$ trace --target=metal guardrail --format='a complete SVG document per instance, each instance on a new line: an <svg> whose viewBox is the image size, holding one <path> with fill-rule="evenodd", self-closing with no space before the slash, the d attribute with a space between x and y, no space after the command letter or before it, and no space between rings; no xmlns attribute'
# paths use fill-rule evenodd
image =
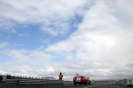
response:
<svg viewBox="0 0 133 88"><path fill-rule="evenodd" d="M53 80L39 79L3 79L2 81L6 83L2 85L8 86L6 85L15 85L13 86L18 85L63 85L63 80Z"/></svg>
<svg viewBox="0 0 133 88"><path fill-rule="evenodd" d="M127 80L127 85L133 85L133 79L129 79L131 80Z"/></svg>
<svg viewBox="0 0 133 88"><path fill-rule="evenodd" d="M117 84L125 86L133 85L133 79L122 79L124 80L119 80L114 83Z"/></svg>

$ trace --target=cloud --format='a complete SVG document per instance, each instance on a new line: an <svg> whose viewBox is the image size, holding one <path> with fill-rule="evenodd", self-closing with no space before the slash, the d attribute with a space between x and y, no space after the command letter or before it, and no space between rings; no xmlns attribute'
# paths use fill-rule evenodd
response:
<svg viewBox="0 0 133 88"><path fill-rule="evenodd" d="M6 73L14 75L29 76L41 76L38 74L42 74L40 70L41 69L46 69L47 73L48 72L50 71L51 73L51 69L47 69L51 66L47 65L51 62L48 61L53 58L51 55L41 51L34 51L18 50L2 50L4 51L0 51L1 56L2 55L7 55L5 56L9 58L8 59L6 58L7 59L4 63L3 61L1 62L0 63L0 73L4 73L2 74Z"/></svg>
<svg viewBox="0 0 133 88"><path fill-rule="evenodd" d="M68 31L70 28L70 24L67 22L55 22L50 24L48 25L50 26L43 25L41 29L43 31L55 36L58 36L60 34L64 34L68 33ZM63 23L63 24L62 25L62 23Z"/></svg>
<svg viewBox="0 0 133 88"><path fill-rule="evenodd" d="M81 0L83 1L77 0L69 1L67 0L62 1L60 0L51 1L53 0L47 1L39 0L41 1L36 0L28 1L24 0L19 2L17 0L13 1L9 1L5 0L6 1L1 1L1 3L0 7L4 9L0 9L1 13L0 15L1 17L2 22L0 23L7 23L5 24L1 24L1 26L0 27L4 29L4 27L7 27L7 29L11 29L12 26L17 24L14 23L27 24L41 24L41 30L50 34L56 36L60 34L64 34L68 32L70 28L71 23L70 22L71 19L74 19L74 16L79 14L80 15L84 13L82 10L82 9L86 7L83 6L87 3L87 0ZM76 1L76 5L75 3ZM82 12L79 12L80 11Z"/></svg>
<svg viewBox="0 0 133 88"><path fill-rule="evenodd" d="M26 60L31 59L29 57L25 55L26 53L26 51L24 50L3 50L5 51L1 51L1 53L9 56L16 59L22 60Z"/></svg>
<svg viewBox="0 0 133 88"><path fill-rule="evenodd" d="M52 2L48 1L44 3L36 4L33 1L30 5L21 1L19 1L23 4L19 5L16 1L7 3L12 6L16 10L13 10L21 13L20 11L24 12L24 10L28 12L24 14L23 13L19 20L18 16L14 17L10 14L13 20L17 22L38 23L42 23L41 27L44 31L54 35L62 34L68 29L70 25L69 20L74 18L76 13L81 14L83 18L81 23L76 24L78 29L74 32L65 40L52 44L47 47L42 46L38 49L32 51L22 50L9 50L1 51L0 53L6 55L18 60L11 63L0 63L0 69L8 68L11 67L9 71L13 74L31 75L34 76L52 76L58 78L59 72L62 72L65 80L71 80L78 73L81 75L86 75L95 80L100 79L114 79L133 78L133 68L132 63L133 58L132 52L133 54L133 29L132 31L133 26L132 9L128 9L132 7L132 1L128 0L126 2L118 0L116 1L107 1L101 0L99 1L95 1L88 9L84 8L83 13L81 8L85 7L82 1L80 1L75 4L75 0L70 3L70 1L64 1L66 2L61 1L58 4L56 1ZM58 62L50 61L54 59L58 61L61 59L67 59L67 62ZM0 70L0 72L8 72L8 70ZM31 11L26 10L26 8L31 9ZM58 58L59 56L63 56L63 58ZM37 9L37 11L41 13L35 13ZM32 16L28 16L29 12ZM70 13L66 14L67 10ZM52 6L49 6L49 2L50 4ZM53 12L53 7L55 9ZM78 12L78 8L80 11ZM67 28L64 30L62 29Z"/></svg>
<svg viewBox="0 0 133 88"><path fill-rule="evenodd" d="M133 27L132 22L133 17L129 15L131 15L133 11L132 10L129 14L128 8L131 8L131 5L128 6L128 3L132 3L132 1L127 2L126 4L127 7L123 9L124 8L121 8L122 5L126 5L122 2L120 6L118 4L119 0L116 4L114 0L114 2L109 3L105 1L96 1L94 5L89 9L88 10L84 16L82 21L78 26L78 31L74 32L67 40L53 44L46 48L46 51L51 52L53 52L57 54L71 55L71 56L75 61L75 58L80 61L85 61L90 64L90 63L97 62L102 66L100 67L97 63L96 66L98 66L94 69L92 71L96 72L96 76L93 75L94 79L96 77L97 79L98 75L97 72L102 77L108 78L107 74L112 75L112 77L117 79L116 74L119 78L126 77L130 78L131 76L132 68L127 67L126 64L131 64L133 55L132 56L133 50L133 41L132 39L133 35L133 31L131 28ZM120 68L111 67L113 68L111 68L107 66L111 64L112 64L117 67L119 67ZM78 64L81 68L76 67L80 74L81 73L78 69L83 69L82 65ZM95 67L94 63L92 66L86 65L91 68ZM104 63L102 62L106 63L106 67L105 65L99 63ZM117 72L118 68L119 70L121 71ZM126 75L126 72L130 72L128 73ZM113 77L114 74L115 76L115 77Z"/></svg>
<svg viewBox="0 0 133 88"><path fill-rule="evenodd" d="M49 54L47 54L41 51L33 51L35 52L31 52L30 56L37 59L42 59L46 60L47 59L48 60L52 58L53 57Z"/></svg>
<svg viewBox="0 0 133 88"><path fill-rule="evenodd" d="M28 28L28 25L23 25L23 28Z"/></svg>
<svg viewBox="0 0 133 88"><path fill-rule="evenodd" d="M14 46L22 46L24 44L14 44Z"/></svg>
<svg viewBox="0 0 133 88"><path fill-rule="evenodd" d="M7 42L1 42L0 44L0 48L4 48L9 45L8 44Z"/></svg>
<svg viewBox="0 0 133 88"><path fill-rule="evenodd" d="M78 56L76 56L81 58L84 55L86 55L86 57L91 57L91 59L108 58L112 59L113 58L121 58L125 59L126 57L131 55L132 49L132 42L133 44L132 37L131 37L133 32L130 27L125 26L124 28L123 26L123 22L120 21L122 20L118 18L114 15L117 15L111 10L115 8L111 8L103 1L97 1L94 6L89 9L86 13L83 19L82 24L81 22L78 26L78 31L72 34L71 35L67 40L57 43L54 44L48 47L46 50L50 51L61 52L70 52L74 51L76 52ZM129 57L127 57L131 59L133 58ZM133 25L128 25L131 26ZM128 52L129 51L131 52Z"/></svg>
<svg viewBox="0 0 133 88"><path fill-rule="evenodd" d="M7 62L3 63L0 63L0 67L1 65L0 70L1 68L0 73L5 74L5 73L8 74L14 75L19 76L17 75L22 76L30 76L34 74L34 70L29 67L28 65L24 64L23 65L21 61L21 63L17 62L18 63L14 62ZM19 64L19 65L18 66L18 64ZM3 65L4 65L4 66L3 67ZM10 69L9 70L9 68L10 68ZM5 70L2 70L3 69Z"/></svg>
<svg viewBox="0 0 133 88"><path fill-rule="evenodd" d="M13 29L14 24L8 20L3 18L2 17L0 18L0 31L7 31L7 32L15 33L16 31ZM1 16L1 14L0 15ZM2 8L2 7L1 7ZM1 13L2 13L2 12Z"/></svg>
<svg viewBox="0 0 133 88"><path fill-rule="evenodd" d="M132 4L133 2L132 0L128 0L127 2L123 0L117 0L116 3L116 5L123 15L125 15L125 17L129 20L131 19L129 18L133 19L133 10L130 8L133 8ZM131 22L133 21L130 21L130 23ZM133 23L131 23L131 24L132 24Z"/></svg>
<svg viewBox="0 0 133 88"><path fill-rule="evenodd" d="M26 34L18 34L18 36L28 36L28 33L24 33Z"/></svg>
<svg viewBox="0 0 133 88"><path fill-rule="evenodd" d="M41 60L45 61L50 59L53 57L49 54L44 53L46 52L38 51L33 51L19 50L3 50L5 51L0 51L1 54L4 54L9 56L17 60L21 60L19 61L24 60L22 61L33 60L33 61L36 60L34 61L39 60L37 61Z"/></svg>

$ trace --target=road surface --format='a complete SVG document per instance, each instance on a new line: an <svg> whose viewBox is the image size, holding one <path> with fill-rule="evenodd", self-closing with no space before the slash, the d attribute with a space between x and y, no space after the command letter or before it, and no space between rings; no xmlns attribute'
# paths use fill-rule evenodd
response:
<svg viewBox="0 0 133 88"><path fill-rule="evenodd" d="M40 86L35 85L25 86L2 86L1 84L0 88L133 88L133 86L125 86L117 85L112 82L95 82L90 85L83 85L85 84L79 85L73 85L73 83L71 82L65 82L64 80L64 85L46 85L48 86L44 85Z"/></svg>

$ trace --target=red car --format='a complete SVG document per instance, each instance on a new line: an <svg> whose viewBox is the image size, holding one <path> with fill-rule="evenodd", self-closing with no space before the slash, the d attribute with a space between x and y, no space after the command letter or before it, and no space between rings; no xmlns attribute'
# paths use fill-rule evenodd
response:
<svg viewBox="0 0 133 88"><path fill-rule="evenodd" d="M74 77L73 80L74 85L79 84L79 85L83 84L87 85L88 83L90 86L91 82L92 81L88 80L90 79L85 76L76 76L78 77Z"/></svg>

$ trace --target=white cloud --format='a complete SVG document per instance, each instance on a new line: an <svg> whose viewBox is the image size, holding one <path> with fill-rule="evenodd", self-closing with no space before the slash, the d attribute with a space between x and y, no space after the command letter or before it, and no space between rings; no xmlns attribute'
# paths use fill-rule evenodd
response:
<svg viewBox="0 0 133 88"><path fill-rule="evenodd" d="M132 21L133 19L131 15L133 11L129 10L131 11L129 14L128 8L131 8L131 6L127 4L128 3L132 3L132 1L127 2L126 4L122 3L124 4L122 5L126 5L124 9L119 7L120 8L117 8L117 4L113 4L116 2L109 3L101 0L102 1L96 1L94 5L89 9L88 10L84 16L82 21L78 26L78 31L72 34L71 35L67 40L60 42L54 44L49 46L46 50L50 52L52 51L58 54L64 54L64 56L68 53L68 55L71 55L75 60L75 58L81 60L81 61L85 61L89 63L97 62L100 63L107 63L108 66L110 63L117 67L120 67L118 68L121 72L119 73L117 73L117 68L116 70L114 66L111 70L109 67L103 66L104 65L102 64L100 65L104 67L102 68L104 69L100 69L101 67L97 65L96 70L93 69L93 71L100 73L99 75L106 77L109 72L110 76L114 71L114 74L112 75L116 75L119 77L117 78L128 77L132 75L127 75L126 72L129 72L129 74L133 71L132 68L127 67L126 64L127 64L131 63L133 59L132 56L133 58L132 52L133 54L133 38L132 40L133 34L132 26L133 27ZM122 71L122 73L124 73L119 76L118 76ZM69 54L70 53L74 53L73 55ZM83 68L82 69L86 66L79 68L79 69ZM98 77L98 74L96 74L97 76L95 77ZM95 67L94 63L93 66ZM118 11L117 13L115 12ZM122 12L123 14L120 13ZM125 18L120 18L123 17ZM125 19L127 20L122 20ZM104 74L105 72L105 76Z"/></svg>
<svg viewBox="0 0 133 88"><path fill-rule="evenodd" d="M19 61L22 61L20 60L25 61L30 60L35 61L33 60L38 61L36 60L41 61L39 60L43 61L41 60L45 61L50 59L53 57L49 54L44 53L46 52L38 51L33 51L19 50L3 50L5 51L0 51L1 54L4 54L9 56Z"/></svg>
<svg viewBox="0 0 133 88"><path fill-rule="evenodd" d="M0 19L0 31L5 31L15 33L16 32L13 28L14 24L8 20L1 17L1 18ZM0 13L2 13L1 11L0 9ZM1 8L2 8L2 7L1 6ZM0 15L1 16L1 14Z"/></svg>
<svg viewBox="0 0 133 88"><path fill-rule="evenodd" d="M85 15L81 24L78 25L79 30L71 35L68 40L57 43L52 45L45 50L51 51L62 52L67 52L76 51L76 52L78 56L76 57L81 57L85 55L86 57L90 57L94 59L98 59L100 58L104 59L120 58L118 59L123 58L123 60L128 56L129 56L128 58L132 59L130 55L132 54L127 51L133 52L132 51L132 42L133 44L132 35L133 31L128 27L127 26L123 27L123 22L120 21L122 20L114 16L117 15L111 10L115 8L111 8L103 1L97 1L94 6L89 9ZM131 26L133 25L128 25ZM128 53L125 53L126 52Z"/></svg>
<svg viewBox="0 0 133 88"><path fill-rule="evenodd" d="M31 52L30 56L39 60L40 59L44 60L48 60L52 58L52 56L41 51L33 51L35 52Z"/></svg>
<svg viewBox="0 0 133 88"><path fill-rule="evenodd" d="M23 25L23 28L28 28L28 25Z"/></svg>
<svg viewBox="0 0 133 88"><path fill-rule="evenodd" d="M49 60L53 58L50 54L46 54L45 52L39 51L34 51L18 50L2 50L4 51L0 51L0 54L3 55L7 55L8 58L4 58L7 59L6 62L0 62L0 73L8 73L14 75L29 76L41 76L38 74L43 74L45 73L41 73L40 69L46 69L46 73L47 71L48 73L54 71L51 69L53 68L48 65L50 64ZM47 74L46 76L48 76ZM2 61L2 58L1 59ZM11 60L13 61L10 61Z"/></svg>
<svg viewBox="0 0 133 88"><path fill-rule="evenodd" d="M33 76L52 76L58 78L59 72L62 72L65 80L71 80L74 75L78 73L81 75L86 75L93 79L111 79L109 78L115 79L132 78L133 76L133 64L132 60L133 54L133 29L132 31L133 25L132 10L128 11L132 6L129 4L133 2L129 0L125 2L117 0L117 1L109 1L100 0L95 2L90 8L80 13L83 17L82 22L77 26L78 30L72 34L71 34L69 38L61 42L58 42L54 44L50 45L46 48L46 47L41 46L41 52L39 49L35 51L17 50L12 50L0 51L3 53L18 60L18 63L12 63L8 65L5 63L0 62L0 69L8 68L9 66L16 69L10 71L12 73L27 75L29 74ZM30 5L21 1L22 5L17 5L19 4L14 2L10 2L12 6L16 6L14 11L20 11L18 10L24 11L26 7L31 7L32 5L35 9L29 8L33 11L22 14L22 15L20 20L18 16L14 17L15 21L19 22L43 23L42 30L45 26L47 30L51 24L59 31L59 35L64 32L59 30L65 27L66 28L65 24L69 26L66 21L70 21L68 20L75 15L74 11L76 11L84 4L81 4L76 1L78 5L72 3L68 3L71 1L62 2L58 3L55 1L50 3L51 5L50 7L47 0L46 4L42 3L36 5L33 1ZM64 58L68 59L68 62L50 62L49 60L61 55L64 55ZM58 35L58 32L51 29L46 31L54 35ZM28 17L29 13L37 17ZM35 13L34 10L38 9L36 10L41 13ZM47 9L42 8L45 4ZM5 69L4 72L9 72ZM70 12L67 15L66 12ZM54 20L56 22L50 22ZM63 6L65 8L60 8ZM55 9L53 12L53 7ZM58 25L62 23L59 27ZM24 57L25 59L21 61ZM3 72L1 69L0 72ZM13 18L12 13L11 16ZM56 23L56 25L53 24ZM32 22L31 21L32 18Z"/></svg>
<svg viewBox="0 0 133 88"><path fill-rule="evenodd" d="M65 34L65 33L68 33L68 31L70 27L70 24L68 22L56 22L49 24L49 26L43 25L41 29L42 29L42 31L47 32L47 33L50 33L51 35L57 36L58 34ZM51 26L51 27L50 26Z"/></svg>
<svg viewBox="0 0 133 88"><path fill-rule="evenodd" d="M4 48L9 45L8 44L7 42L1 42L0 44L0 48Z"/></svg>
<svg viewBox="0 0 133 88"><path fill-rule="evenodd" d="M91 63L89 64L85 62L81 63L82 62L73 61L69 61L71 62L57 63L51 63L49 62L45 63L41 63L38 65L36 65L37 62L32 64L32 66L31 66L28 64L22 64L22 62L20 63L5 63L1 64L0 62L0 65L2 65L0 68L3 69L4 69L4 73L9 73L14 75L18 75L35 76L33 77L40 76L38 77L50 76L54 77L58 79L58 76L59 72L62 72L64 76L63 80L72 80L72 79L78 72L81 75L86 75L90 77L90 79L96 79L94 80L101 79L108 79L112 78L113 79L125 77L125 70L128 71L129 77L132 77L132 70L129 71L125 69L119 68L117 68L115 69L113 64L99 63ZM1 70L0 70L1 73L3 71ZM2 66L4 65L5 67ZM17 68L16 66L17 64ZM8 69L9 68L11 69Z"/></svg>
<svg viewBox="0 0 133 88"><path fill-rule="evenodd" d="M7 24L1 24L0 28L7 27L9 30L11 26L12 27L13 23L15 25L13 22L19 23L23 23L28 25L29 24L42 24L41 30L43 30L45 32L49 33L53 35L63 34L68 32L69 29L71 24L70 21L70 20L75 18L73 17L77 14L81 15L81 14L85 13L80 9L84 8L84 6L86 3L89 4L87 0L81 0L83 1L77 0L70 1L66 0L51 0L47 1L39 0L41 1L35 0L29 1L23 0L23 1L11 0L12 1L4 0L6 1L1 1L1 6L0 4L1 10L0 8L1 13L0 14L2 22ZM10 24L9 26L7 25ZM76 5L75 3L76 1ZM80 11L82 12L79 12Z"/></svg>
<svg viewBox="0 0 133 88"><path fill-rule="evenodd" d="M122 15L125 15L126 19L130 20L130 18L133 19L133 9L132 11L133 5L132 6L133 2L132 0L124 1L126 0L117 0L116 3L116 5L122 13ZM129 21L131 22L133 21ZM131 23L131 24L132 24L133 23Z"/></svg>
<svg viewBox="0 0 133 88"><path fill-rule="evenodd" d="M24 44L14 44L14 46L22 46Z"/></svg>
<svg viewBox="0 0 133 88"><path fill-rule="evenodd" d="M18 36L28 36L30 34L26 33L24 34L18 34Z"/></svg>
<svg viewBox="0 0 133 88"><path fill-rule="evenodd" d="M25 55L26 53L26 51L24 50L3 50L5 51L1 51L1 53L9 56L16 59L22 60L26 60L31 59L29 57Z"/></svg>

